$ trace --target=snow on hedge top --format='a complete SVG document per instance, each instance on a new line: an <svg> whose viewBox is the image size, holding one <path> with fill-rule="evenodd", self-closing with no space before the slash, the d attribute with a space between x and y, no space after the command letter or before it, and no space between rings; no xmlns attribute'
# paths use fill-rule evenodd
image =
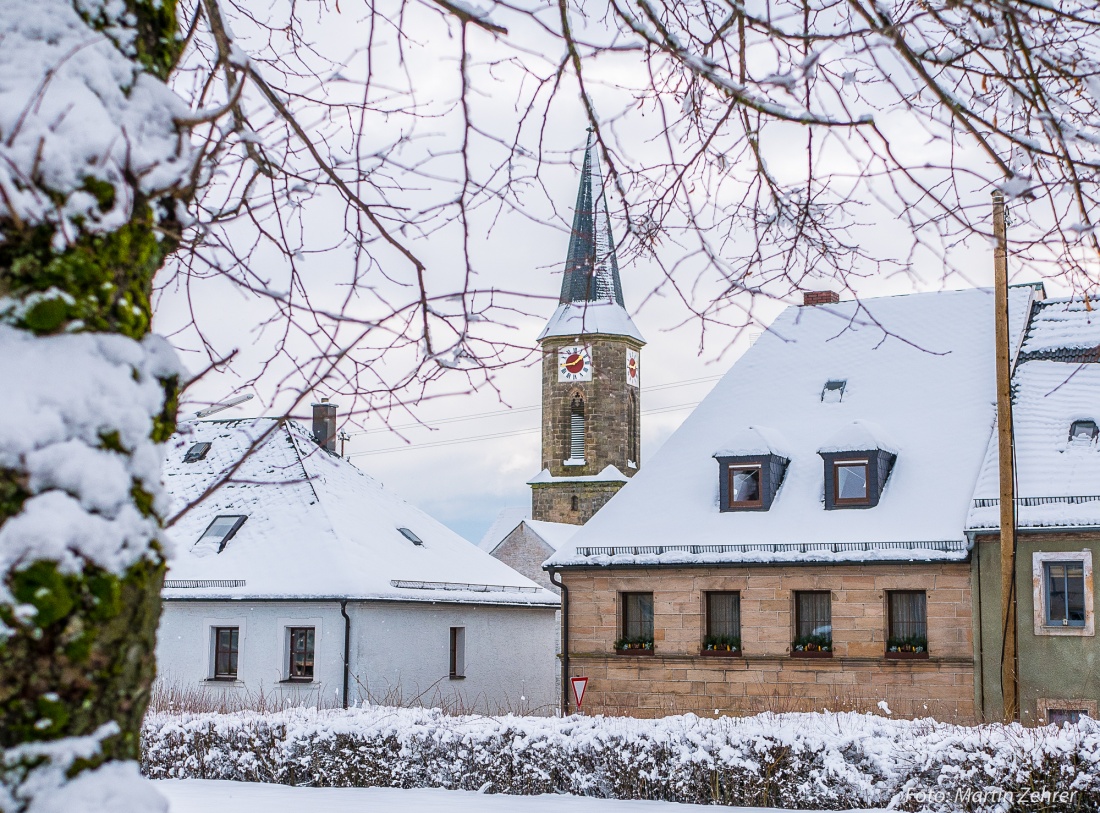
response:
<svg viewBox="0 0 1100 813"><path fill-rule="evenodd" d="M563 337L578 337L595 334L631 337L643 345L645 341L624 307L612 300L596 302L589 301L571 302L559 305L538 337L540 342L548 338Z"/></svg>
<svg viewBox="0 0 1100 813"><path fill-rule="evenodd" d="M1093 348L1100 339L1097 314L1088 310L1082 301L1061 299L1042 302L1034 309L1023 346L1021 360L1014 374L1014 402L1013 417L1019 525L1023 527L1075 527L1100 525L1100 446L1097 439L1070 436L1074 421L1091 421L1100 424L1100 357L1093 362L1059 361L1060 352ZM968 519L968 527L973 530L999 529L999 488L997 443L995 435L990 442ZM1053 359L1028 357L1032 354L1054 355Z"/></svg>
<svg viewBox="0 0 1100 813"><path fill-rule="evenodd" d="M141 343L119 335L79 334L40 337L0 324L0 462L0 468L27 472L26 487L31 494L18 512L0 525L0 573L39 559L56 561L63 572L79 573L87 561L118 574L151 552L148 544L161 536L156 518L141 515L130 493L136 479L154 497L156 509L163 512L168 503L160 491L161 450L150 441L154 416L161 412L165 395L158 379L181 373L172 350L162 338L150 335ZM115 434L127 454L103 448L103 437ZM0 603L10 600L6 589L0 583Z"/></svg>
<svg viewBox="0 0 1100 813"><path fill-rule="evenodd" d="M888 297L823 306L789 307L745 354L654 457L552 558L548 564L658 563L680 561L829 561L873 559L958 559L966 556L965 525L967 510L994 420L993 295L986 289ZM789 467L773 504L768 511L719 512L719 465L712 457L725 438L748 426L768 426L782 434ZM837 433L849 430L855 420L875 425L898 455L879 504L869 510L824 510L824 464L818 450L829 447ZM577 548L688 545L755 545L768 549L709 552L676 551L579 555ZM829 550L836 543L915 545L918 549ZM835 403L821 398L829 380L846 380L843 398ZM1032 290L1014 289L1013 311L1026 310ZM855 451L866 451L867 443L854 439ZM790 545L795 549L778 552L771 545Z"/></svg>
<svg viewBox="0 0 1100 813"><path fill-rule="evenodd" d="M169 580L244 580L241 587L166 588L164 596L390 599L430 601L556 605L559 599L389 491L351 464L321 449L299 425L263 419L252 421L206 421L190 424L191 431L169 442L164 472L175 512L201 496L243 458L243 462L225 484L194 507L168 532L176 542L178 554L170 565ZM220 553L198 542L216 516L248 516ZM204 459L189 463L183 461L188 448L200 441L212 444ZM464 585L507 587L511 590L487 592L460 588ZM396 586L392 583L431 582L434 586L418 588ZM399 530L405 528L424 543L417 546Z"/></svg>
<svg viewBox="0 0 1100 813"><path fill-rule="evenodd" d="M109 36L90 27L75 10L72 0L4 0L0 5L0 192L0 218L11 217L28 224L51 223L61 227L55 239L57 249L74 238L79 229L96 232L116 229L129 219L133 201L127 175L137 178L140 190L149 195L175 187L189 170L189 148L178 132L174 120L189 113L187 106L158 79L145 72L137 62L121 52ZM81 189L87 177L112 185L116 196L110 211L101 212L94 196ZM86 1L82 4L91 12L111 16L127 13L124 4ZM60 208L44 193L45 188L66 197ZM129 30L115 25L108 30L118 39Z"/></svg>

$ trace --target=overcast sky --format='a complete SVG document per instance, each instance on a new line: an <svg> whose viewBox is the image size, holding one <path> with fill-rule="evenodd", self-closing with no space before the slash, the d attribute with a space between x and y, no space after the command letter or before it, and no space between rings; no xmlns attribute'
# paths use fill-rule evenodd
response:
<svg viewBox="0 0 1100 813"><path fill-rule="evenodd" d="M390 414L388 428L371 416L344 427L351 437L344 452L360 467L470 540L477 542L502 507L530 505L529 479L539 472L540 381L536 337L554 309L560 288L587 122L577 94L564 91L546 108L545 145L558 161L541 163L537 179L523 191L524 214L508 209L474 212L471 231L478 285L525 292L527 314L509 315L507 336L531 352L471 391L461 375L448 376L433 386L431 399L410 408L410 415ZM735 326L702 328L667 289L655 296L664 279L661 268L619 256L626 305L648 343L642 353L642 466L646 465L668 437L787 302L760 297L743 305L753 315ZM282 405L274 383L250 384L256 361L279 336L257 329L260 311L253 298L215 280L205 280L200 292L205 331L219 343L219 352L240 351L232 371L209 375L188 392L184 412L242 390L256 394L254 401L218 414L219 418L279 414ZM953 249L954 271L949 273L927 252L911 254L914 273L889 277L873 276L849 282L861 297L988 284L992 278L992 251L978 239ZM322 195L306 201L298 214L307 238L298 263L319 296L333 296L351 262L350 248L326 249L342 240L343 206ZM433 12L416 26L420 40L408 43L405 65L422 98L452 99L457 76L453 34L443 16ZM193 372L208 365L193 334L175 332L188 318L195 294L172 288L158 296L157 330L171 335ZM491 65L501 93L481 93L473 101L482 128L507 127L521 114L507 90L506 67L493 63L493 44L483 36L483 63ZM855 237L873 256L894 256L909 237L885 208L873 203ZM612 58L594 74L593 92L610 112L625 109L617 100L634 78L628 55ZM644 161L657 121L622 117L612 132L621 155ZM325 50L353 52L362 33L346 14L322 17L314 34ZM454 272L456 243L446 229L414 245L433 273ZM896 147L934 155L946 147L901 122ZM773 172L803 160L795 141L774 144ZM670 238L659 249L666 265L676 264L681 247ZM381 146L391 134L389 122L369 134ZM430 124L446 137L452 109ZM622 211L622 202L612 193L608 202L613 215ZM408 14L426 14L423 8L410 5ZM309 400L331 394L319 387ZM705 300L709 289L704 286L694 292ZM345 411L352 405L335 398ZM282 260L271 256L272 269Z"/></svg>

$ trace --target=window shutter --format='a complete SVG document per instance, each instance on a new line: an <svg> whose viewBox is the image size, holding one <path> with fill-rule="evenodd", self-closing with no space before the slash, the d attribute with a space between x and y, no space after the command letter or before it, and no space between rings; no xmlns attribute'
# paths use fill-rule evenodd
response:
<svg viewBox="0 0 1100 813"><path fill-rule="evenodd" d="M570 430L570 458L574 460L583 460L585 456L585 425L584 404L581 398L575 397L571 403Z"/></svg>

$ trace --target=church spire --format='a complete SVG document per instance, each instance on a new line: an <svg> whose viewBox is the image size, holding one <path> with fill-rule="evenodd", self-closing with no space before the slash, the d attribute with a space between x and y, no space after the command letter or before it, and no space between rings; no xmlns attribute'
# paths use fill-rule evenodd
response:
<svg viewBox="0 0 1100 813"><path fill-rule="evenodd" d="M620 306L624 306L613 235L611 229L601 169L595 143L595 133L590 129L582 169L560 298L562 304L578 302L614 302Z"/></svg>

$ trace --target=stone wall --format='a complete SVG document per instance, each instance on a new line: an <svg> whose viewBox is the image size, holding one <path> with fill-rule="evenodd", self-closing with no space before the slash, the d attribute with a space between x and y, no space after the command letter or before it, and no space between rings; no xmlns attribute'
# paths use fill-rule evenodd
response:
<svg viewBox="0 0 1100 813"><path fill-rule="evenodd" d="M806 565L741 567L566 570L562 577L569 590L570 674L590 677L584 711L652 716L688 712L704 715L804 710L872 710L885 700L896 715L970 721L975 713L975 684L969 563L890 563L859 565ZM930 657L926 660L889 660L885 657L887 589L926 589ZM797 590L831 591L834 653L832 658L808 659L790 657L790 646L794 633L793 594ZM701 656L706 590L737 590L741 592L742 658ZM616 655L611 648L621 627L619 593L631 591L654 592L654 655Z"/></svg>
<svg viewBox="0 0 1100 813"><path fill-rule="evenodd" d="M551 583L548 573L542 569L542 564L555 551L525 523L521 523L514 529L491 551L491 555L541 586L557 594L561 591Z"/></svg>
<svg viewBox="0 0 1100 813"><path fill-rule="evenodd" d="M532 519L551 522L581 525L588 521L625 484L621 482L580 482L563 482L532 485ZM573 497L577 498L577 509L573 510Z"/></svg>

